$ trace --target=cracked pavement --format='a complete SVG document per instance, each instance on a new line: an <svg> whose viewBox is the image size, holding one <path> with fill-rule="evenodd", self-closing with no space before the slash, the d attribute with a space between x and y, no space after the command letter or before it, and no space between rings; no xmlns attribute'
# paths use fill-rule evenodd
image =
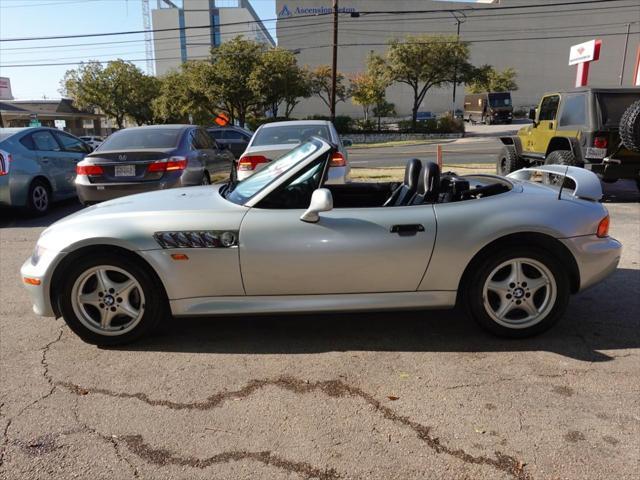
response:
<svg viewBox="0 0 640 480"><path fill-rule="evenodd" d="M45 225L77 208L73 203L61 204L45 219L22 220L12 213L1 211L0 236L0 478L15 479L155 479L423 479L637 479L640 475L640 200L633 187L607 186L607 205L612 217L611 234L625 244L620 270L603 283L572 298L565 318L553 330L533 339L512 341L487 335L457 311L277 316L176 320L163 326L157 335L130 346L105 350L82 343L61 321L34 316L17 272Z"/></svg>

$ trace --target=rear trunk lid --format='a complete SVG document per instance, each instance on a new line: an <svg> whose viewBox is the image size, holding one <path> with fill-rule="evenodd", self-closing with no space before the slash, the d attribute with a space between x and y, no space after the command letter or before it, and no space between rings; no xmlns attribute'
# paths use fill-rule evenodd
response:
<svg viewBox="0 0 640 480"><path fill-rule="evenodd" d="M243 156L252 155L261 155L265 157L271 161L276 160L299 145L300 144L280 144L276 145L254 146L249 147L243 154Z"/></svg>
<svg viewBox="0 0 640 480"><path fill-rule="evenodd" d="M90 183L119 183L153 181L161 179L165 172L148 172L149 165L155 162L165 160L169 158L175 153L175 149L133 149L131 150L107 151L97 151L85 157L85 161L89 161L92 165L99 165L103 171L102 175L89 176Z"/></svg>

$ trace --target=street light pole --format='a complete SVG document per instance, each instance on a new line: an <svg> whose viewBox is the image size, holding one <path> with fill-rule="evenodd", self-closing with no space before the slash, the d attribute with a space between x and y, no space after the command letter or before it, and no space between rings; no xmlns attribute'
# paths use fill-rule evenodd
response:
<svg viewBox="0 0 640 480"><path fill-rule="evenodd" d="M620 74L619 79L619 83L621 87L623 84L624 68L625 70L626 58L627 54L629 37L630 31L631 23L628 23L627 26L625 42L624 50L623 54Z"/></svg>
<svg viewBox="0 0 640 480"><path fill-rule="evenodd" d="M455 117L456 92L457 85L457 60L454 66L453 84L452 107L451 112L453 117ZM466 20L466 16L463 12L459 12L451 12L456 21L457 25L456 42L459 42L460 34L460 25Z"/></svg>
<svg viewBox="0 0 640 480"><path fill-rule="evenodd" d="M332 76L331 99L330 103L331 105L331 122L335 121L336 98L337 78L337 58L338 36L338 0L333 0L333 47L332 70Z"/></svg>

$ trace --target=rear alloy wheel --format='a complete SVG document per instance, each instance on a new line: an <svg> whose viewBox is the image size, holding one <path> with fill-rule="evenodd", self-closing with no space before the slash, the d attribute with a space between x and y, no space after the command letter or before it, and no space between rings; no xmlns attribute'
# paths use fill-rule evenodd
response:
<svg viewBox="0 0 640 480"><path fill-rule="evenodd" d="M513 172L526 167L526 164L523 158L518 155L514 146L510 145L504 145L502 148L498 156L497 165L497 174L500 175L505 176Z"/></svg>
<svg viewBox="0 0 640 480"><path fill-rule="evenodd" d="M45 215L48 211L50 207L50 190L48 185L44 181L36 179L31 183L28 194L28 202L27 207L30 214L38 216Z"/></svg>
<svg viewBox="0 0 640 480"><path fill-rule="evenodd" d="M524 337L540 333L548 329L560 319L567 307L569 295L569 285L568 278L559 261L547 252L533 248L512 247L501 253L493 255L484 261L474 274L471 280L469 289L466 293L467 305L472 315L484 328L498 335L512 337Z"/></svg>
<svg viewBox="0 0 640 480"><path fill-rule="evenodd" d="M115 345L128 343L151 331L166 314L168 307L159 287L150 272L136 261L114 254L97 254L93 258L89 257L78 260L65 272L65 279L58 298L61 313L68 326L87 343L99 345Z"/></svg>

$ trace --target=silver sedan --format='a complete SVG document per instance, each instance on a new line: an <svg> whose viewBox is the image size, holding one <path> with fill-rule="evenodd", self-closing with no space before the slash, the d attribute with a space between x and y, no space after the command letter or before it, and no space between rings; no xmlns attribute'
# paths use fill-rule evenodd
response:
<svg viewBox="0 0 640 480"><path fill-rule="evenodd" d="M609 213L598 201L602 193L597 177L581 168L550 166L521 170L509 176L442 174L433 162L408 161L404 182L326 185L330 160L335 147L320 138L310 139L242 182L145 193L106 202L71 215L46 230L20 272L38 315L60 317L86 342L105 345L129 342L151 332L162 318L260 313L449 308L461 303L482 326L498 335L520 337L545 331L562 317L571 295L600 281L616 269L621 253L621 244L608 236ZM539 174L564 177L564 181L542 184L531 181Z"/></svg>

